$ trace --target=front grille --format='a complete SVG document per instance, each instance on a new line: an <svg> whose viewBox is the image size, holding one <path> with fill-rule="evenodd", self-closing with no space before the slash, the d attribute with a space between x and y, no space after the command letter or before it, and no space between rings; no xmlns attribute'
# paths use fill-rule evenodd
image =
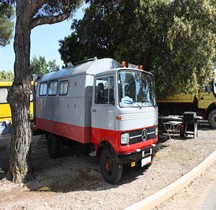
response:
<svg viewBox="0 0 216 210"><path fill-rule="evenodd" d="M147 128L146 129L147 133L147 137L146 140L144 140L142 139L142 135L143 129L138 130L129 132L128 131L130 140L129 142L129 145L138 143L140 142L147 141L147 140L156 138L156 134L155 129L156 131L156 126L153 127Z"/></svg>

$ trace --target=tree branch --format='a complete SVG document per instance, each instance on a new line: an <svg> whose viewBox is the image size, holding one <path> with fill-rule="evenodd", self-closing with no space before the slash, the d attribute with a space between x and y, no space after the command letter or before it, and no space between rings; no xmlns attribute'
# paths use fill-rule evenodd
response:
<svg viewBox="0 0 216 210"><path fill-rule="evenodd" d="M36 14L41 7L46 3L46 0L38 0L33 3L31 4L33 4L32 7L32 17Z"/></svg>
<svg viewBox="0 0 216 210"><path fill-rule="evenodd" d="M37 26L47 24L52 24L60 22L65 20L69 17L70 13L66 13L59 15L55 16L45 17L38 17L33 19L31 25L31 29L35 28Z"/></svg>

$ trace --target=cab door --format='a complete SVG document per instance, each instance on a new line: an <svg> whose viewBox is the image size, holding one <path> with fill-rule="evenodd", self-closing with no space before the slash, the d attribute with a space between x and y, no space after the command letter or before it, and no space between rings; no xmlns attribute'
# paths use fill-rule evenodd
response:
<svg viewBox="0 0 216 210"><path fill-rule="evenodd" d="M204 86L203 86L201 90L199 90L198 103L198 107L201 108L205 109L209 107L209 105L215 102L215 97L212 90L212 86L209 84Z"/></svg>
<svg viewBox="0 0 216 210"><path fill-rule="evenodd" d="M91 115L92 137L92 142L96 144L103 140L113 141L114 138L115 140L115 131L114 133L115 127L115 96L114 79L114 75L105 75L107 76L96 77L94 82L93 97L91 109Z"/></svg>

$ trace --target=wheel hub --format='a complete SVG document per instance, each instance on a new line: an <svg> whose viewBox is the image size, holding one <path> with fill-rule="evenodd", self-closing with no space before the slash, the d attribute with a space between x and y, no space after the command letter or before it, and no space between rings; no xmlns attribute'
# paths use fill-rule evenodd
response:
<svg viewBox="0 0 216 210"><path fill-rule="evenodd" d="M105 168L108 173L111 173L112 171L112 163L109 161L111 160L107 160L105 163Z"/></svg>

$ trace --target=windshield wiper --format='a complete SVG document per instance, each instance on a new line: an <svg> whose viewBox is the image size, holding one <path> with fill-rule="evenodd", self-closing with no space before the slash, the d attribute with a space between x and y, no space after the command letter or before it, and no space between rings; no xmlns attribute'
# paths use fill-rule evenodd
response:
<svg viewBox="0 0 216 210"><path fill-rule="evenodd" d="M137 105L141 110L143 106L138 103L135 103L135 105Z"/></svg>
<svg viewBox="0 0 216 210"><path fill-rule="evenodd" d="M146 101L142 101L142 106L150 106L154 104L150 101L148 100L147 100Z"/></svg>

